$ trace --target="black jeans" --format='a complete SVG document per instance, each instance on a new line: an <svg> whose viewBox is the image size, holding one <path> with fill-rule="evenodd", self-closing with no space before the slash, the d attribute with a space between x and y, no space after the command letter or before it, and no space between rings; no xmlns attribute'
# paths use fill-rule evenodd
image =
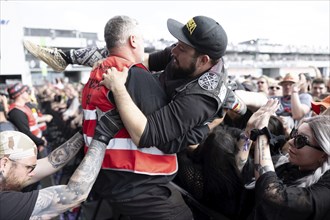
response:
<svg viewBox="0 0 330 220"><path fill-rule="evenodd" d="M163 185L158 185L149 190L145 192L140 194L132 199L128 201L120 202L112 202L110 203L113 208L113 219L116 220L182 220L192 220L193 216L190 209L184 201L179 191L169 184Z"/></svg>

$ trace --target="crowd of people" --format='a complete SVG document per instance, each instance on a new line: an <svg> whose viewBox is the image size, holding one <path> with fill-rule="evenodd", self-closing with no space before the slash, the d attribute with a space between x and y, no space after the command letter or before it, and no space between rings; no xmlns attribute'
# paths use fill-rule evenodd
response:
<svg viewBox="0 0 330 220"><path fill-rule="evenodd" d="M61 72L71 63L93 67L86 84L68 82L62 79L39 86L29 86L18 83L8 85L7 93L0 96L0 219L50 219L78 206L87 199L106 201L111 208L105 218L114 220L181 219L330 219L330 80L318 76L313 78L307 73L288 73L283 77L273 78L263 75L257 78L240 78L228 77L224 67L224 60L227 44L227 34L218 22L208 16L195 16L185 24L168 18L167 29L179 41L163 50L148 54L144 53L143 32L136 20L127 16L114 16L106 23L104 31L105 48L85 48L65 51L55 48L41 47L25 40L24 47L37 58L42 60L55 70ZM50 175L54 180L52 186L44 186L39 181Z"/></svg>

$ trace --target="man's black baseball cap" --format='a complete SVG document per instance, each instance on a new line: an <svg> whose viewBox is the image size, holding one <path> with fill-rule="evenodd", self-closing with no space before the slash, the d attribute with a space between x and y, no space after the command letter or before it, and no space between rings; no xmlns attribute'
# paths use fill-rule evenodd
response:
<svg viewBox="0 0 330 220"><path fill-rule="evenodd" d="M196 16L191 19L185 25L173 19L167 19L167 25L168 29L171 34L180 41L196 49L198 52L206 54L213 59L218 59L222 57L225 53L227 45L227 37L226 33L220 24L211 18L204 16Z"/></svg>

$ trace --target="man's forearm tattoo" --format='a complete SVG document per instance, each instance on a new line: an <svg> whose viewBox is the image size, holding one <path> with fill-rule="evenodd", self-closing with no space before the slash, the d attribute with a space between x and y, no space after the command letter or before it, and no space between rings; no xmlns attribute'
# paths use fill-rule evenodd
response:
<svg viewBox="0 0 330 220"><path fill-rule="evenodd" d="M83 145L84 141L82 135L79 133L77 133L67 141L63 144L51 152L48 156L48 160L53 167L57 168L67 163L79 150Z"/></svg>
<svg viewBox="0 0 330 220"><path fill-rule="evenodd" d="M67 185L62 185L54 186L43 189L39 191L39 195L32 216L36 218L39 217L51 216L55 216L77 205L86 199L96 179L101 167L106 148L106 144L96 141L92 141L87 153L84 158L71 177Z"/></svg>
<svg viewBox="0 0 330 220"><path fill-rule="evenodd" d="M101 143L103 142L93 141L91 146L88 151L88 154L86 154L82 161L76 170L71 177L69 182L68 185L69 188L75 190L77 193L82 191L85 192L86 190L85 186L91 185L91 183L95 180L97 175L100 170L101 165L100 160L102 161L103 160L103 156L106 148L105 144Z"/></svg>

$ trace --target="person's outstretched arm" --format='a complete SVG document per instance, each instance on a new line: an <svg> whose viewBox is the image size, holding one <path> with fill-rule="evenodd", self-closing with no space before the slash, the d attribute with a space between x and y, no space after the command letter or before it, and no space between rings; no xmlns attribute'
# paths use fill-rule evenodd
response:
<svg viewBox="0 0 330 220"><path fill-rule="evenodd" d="M243 90L235 90L235 94L242 100L244 100L244 102L249 109L253 112L257 111L260 107L266 104L268 99L266 95L264 93L247 91Z"/></svg>
<svg viewBox="0 0 330 220"><path fill-rule="evenodd" d="M26 186L39 181L45 177L55 173L65 166L79 151L83 145L84 142L82 134L81 135L78 131L77 133L64 143L60 146L53 150L48 156L38 160L37 165L34 172L37 173L23 186Z"/></svg>
<svg viewBox="0 0 330 220"><path fill-rule="evenodd" d="M76 170L71 177L67 185L61 185L49 187L40 190L34 209L31 216L31 219L38 219L51 218L60 214L71 208L75 207L81 203L81 202L85 201L95 181L100 170L104 155L105 154L106 144L97 140L93 140L89 148L87 153L82 161Z"/></svg>
<svg viewBox="0 0 330 220"><path fill-rule="evenodd" d="M90 146L84 158L71 177L67 185L61 185L48 187L39 191L38 197L31 216L31 219L48 219L58 215L78 205L82 202L86 200L101 168L107 144L121 128L117 123L116 126L111 126L112 121L110 116L114 116L113 111L109 111L101 115L98 115L98 123L95 129L95 134ZM108 125L113 128L110 130L108 129Z"/></svg>
<svg viewBox="0 0 330 220"><path fill-rule="evenodd" d="M272 160L270 151L269 138L266 134L261 134L256 137L255 143L256 143L254 151L254 158L255 174L255 178L257 181L259 177L265 173L275 170ZM270 116L274 114L278 108L279 104L278 100L274 99L270 99L265 106L262 107L254 114L259 117L251 117L249 121L252 129L256 129L260 130L268 126L269 122ZM251 129L249 132L251 138Z"/></svg>
<svg viewBox="0 0 330 220"><path fill-rule="evenodd" d="M264 117L265 113L266 105L259 107L259 109L255 112L254 112L247 123L247 125L243 133L241 134L240 139L238 143L238 147L239 151L238 152L235 156L236 164L239 170L242 172L243 168L247 162L249 157L252 141L248 138L250 138L250 133L252 129L256 128L256 123ZM249 97L243 94L245 94L244 92L240 94L244 97ZM251 97L250 96L248 103L252 103L251 101ZM273 100L270 101L273 102ZM266 127L268 126L267 124ZM267 104L267 100L266 103Z"/></svg>

